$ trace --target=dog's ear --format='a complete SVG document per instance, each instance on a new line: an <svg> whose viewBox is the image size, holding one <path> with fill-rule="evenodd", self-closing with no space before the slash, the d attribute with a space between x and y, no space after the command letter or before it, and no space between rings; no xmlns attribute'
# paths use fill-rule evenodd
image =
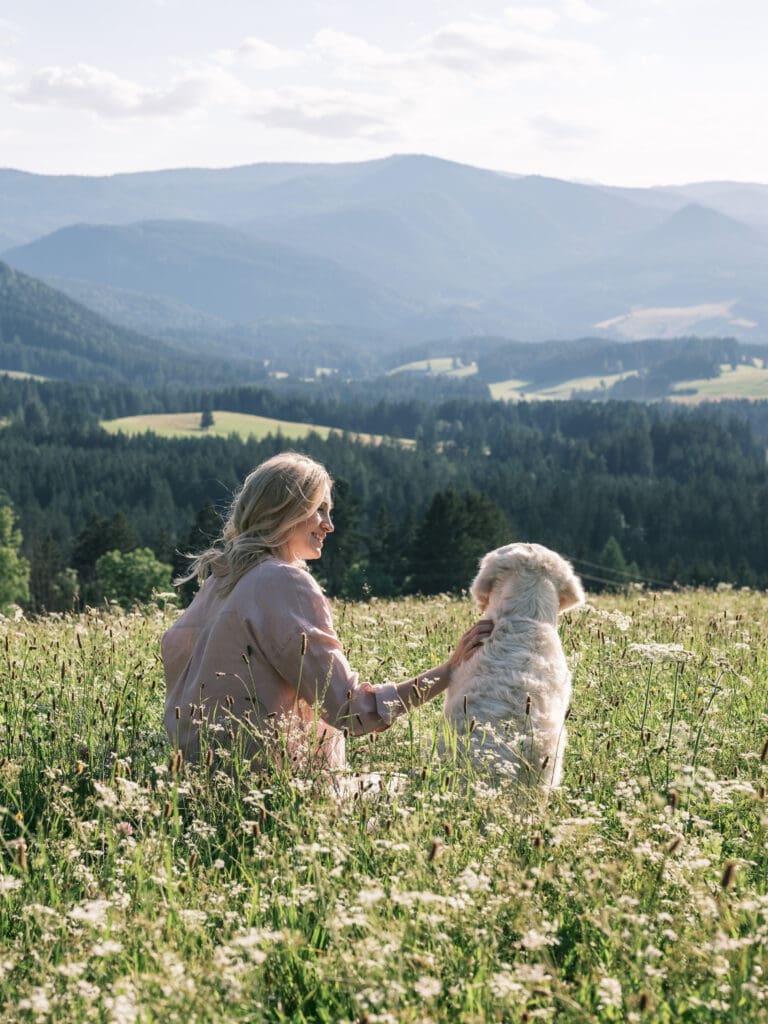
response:
<svg viewBox="0 0 768 1024"><path fill-rule="evenodd" d="M575 574L569 564L565 563L567 570L558 581L557 587L559 602L559 611L562 612L583 603L585 599L583 588L580 579Z"/></svg>
<svg viewBox="0 0 768 1024"><path fill-rule="evenodd" d="M496 551L491 551L481 559L479 570L471 586L471 594L481 613L486 609L490 598L490 594L497 579Z"/></svg>
<svg viewBox="0 0 768 1024"><path fill-rule="evenodd" d="M471 586L471 593L478 606L481 613L485 610L489 602L492 590L501 578L513 570L515 562L515 551L523 546L510 544L489 552L481 560L479 570Z"/></svg>

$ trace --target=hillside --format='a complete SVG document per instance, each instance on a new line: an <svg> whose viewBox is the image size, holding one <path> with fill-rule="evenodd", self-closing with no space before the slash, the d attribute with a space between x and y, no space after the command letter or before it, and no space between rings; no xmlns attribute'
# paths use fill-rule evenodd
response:
<svg viewBox="0 0 768 1024"><path fill-rule="evenodd" d="M239 360L224 364L116 326L38 280L0 263L0 368L67 380L107 381L157 387L167 383L188 384L202 380L224 382L264 377L264 368L254 362Z"/></svg>
<svg viewBox="0 0 768 1024"><path fill-rule="evenodd" d="M765 398L768 394L768 346L747 346L732 338L704 338L690 337L620 342L596 336L565 342L524 343L496 338L472 339L453 346L431 347L425 359L414 360L414 349L403 355L403 363L390 369L389 374L401 377L427 376L474 377L490 386L495 398L581 398L602 400L620 398L648 401L662 398L711 399L742 397Z"/></svg>
<svg viewBox="0 0 768 1024"><path fill-rule="evenodd" d="M3 257L14 266L45 279L124 325L195 349L231 351L230 328L274 326L289 331L294 350L319 331L351 345L329 364L344 372L354 349L362 360L410 343L493 334L530 341L576 338L599 332L616 339L687 334L730 336L757 344L768 340L768 193L763 187L721 183L673 189L614 189L533 176L507 175L424 156L403 156L355 164L259 165L221 170L177 170L94 179L50 178L0 170L0 237L18 241Z"/></svg>
<svg viewBox="0 0 768 1024"><path fill-rule="evenodd" d="M410 312L403 305L353 271L337 266L330 260L304 255L278 243L260 242L225 226L189 221L154 221L119 227L79 225L65 228L4 255L12 265L38 276L67 277L169 298L213 316L236 322L278 317L341 323L379 322L394 325Z"/></svg>

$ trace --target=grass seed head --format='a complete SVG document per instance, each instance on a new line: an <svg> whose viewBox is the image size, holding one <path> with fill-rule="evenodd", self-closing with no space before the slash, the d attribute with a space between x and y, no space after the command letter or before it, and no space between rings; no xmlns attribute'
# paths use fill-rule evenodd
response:
<svg viewBox="0 0 768 1024"><path fill-rule="evenodd" d="M721 876L720 885L723 890L728 890L733 887L736 878L737 866L734 861L728 861L725 865Z"/></svg>

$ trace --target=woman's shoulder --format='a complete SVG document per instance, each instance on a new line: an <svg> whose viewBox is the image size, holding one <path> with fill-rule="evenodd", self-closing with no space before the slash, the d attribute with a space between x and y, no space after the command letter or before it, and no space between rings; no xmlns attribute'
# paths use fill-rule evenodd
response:
<svg viewBox="0 0 768 1024"><path fill-rule="evenodd" d="M238 585L245 584L248 589L252 586L258 584L260 588L265 587L275 588L275 592L290 591L303 591L318 595L323 596L321 588L309 571L302 567L276 558L266 558L244 574Z"/></svg>

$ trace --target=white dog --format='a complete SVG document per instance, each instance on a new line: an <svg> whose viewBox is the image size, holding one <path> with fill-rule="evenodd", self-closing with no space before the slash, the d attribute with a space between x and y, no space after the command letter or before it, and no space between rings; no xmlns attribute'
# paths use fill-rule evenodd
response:
<svg viewBox="0 0 768 1024"><path fill-rule="evenodd" d="M584 601L583 588L571 565L554 552L538 544L514 543L485 554L470 591L483 614L496 622L491 636L479 651L455 672L446 696L445 717L460 736L469 734L470 751L474 759L489 757L495 770L546 789L558 786L561 780L563 755L567 737L565 719L571 696L571 677L557 631L557 614Z"/></svg>

